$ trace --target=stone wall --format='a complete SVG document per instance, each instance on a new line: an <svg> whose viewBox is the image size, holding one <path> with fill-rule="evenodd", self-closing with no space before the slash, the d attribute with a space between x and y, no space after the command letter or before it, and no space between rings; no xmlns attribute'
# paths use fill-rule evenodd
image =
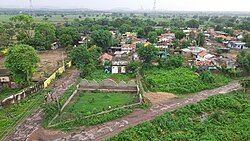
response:
<svg viewBox="0 0 250 141"><path fill-rule="evenodd" d="M79 90L83 90L92 91L96 90L103 91L108 91L125 92L138 92L137 85L134 80L131 80L128 82L121 81L118 83L111 79L106 79L100 82L99 83L94 80L90 81L83 79L79 86Z"/></svg>
<svg viewBox="0 0 250 141"><path fill-rule="evenodd" d="M24 89L20 92L16 94L10 96L1 101L0 102L0 106L5 106L16 103L16 102L21 100L27 97L27 96L37 92L42 89L43 89L43 82L39 82L34 85L25 89Z"/></svg>

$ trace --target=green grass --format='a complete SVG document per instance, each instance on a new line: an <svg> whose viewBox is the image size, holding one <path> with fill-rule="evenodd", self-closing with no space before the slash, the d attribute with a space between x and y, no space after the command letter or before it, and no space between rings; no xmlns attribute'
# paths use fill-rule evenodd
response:
<svg viewBox="0 0 250 141"><path fill-rule="evenodd" d="M15 94L21 90L17 88L15 89L13 89L5 87L1 90L0 91L0 100L2 100L13 94Z"/></svg>
<svg viewBox="0 0 250 141"><path fill-rule="evenodd" d="M55 120L51 121L55 116L55 115L59 113L56 107L56 103L52 103L48 105L44 106L45 116L43 123L43 126L55 129L64 130L68 131L69 130L73 130L78 128L81 126L87 126L99 124L111 120L116 119L128 114L128 113L132 112L132 109L126 108L115 110L111 112L95 116L90 116L107 110L108 110L135 103L136 95L128 93L108 92L79 92L74 98L66 107ZM52 121L51 125L48 124Z"/></svg>
<svg viewBox="0 0 250 141"><path fill-rule="evenodd" d="M144 73L144 82L148 90L152 91L169 92L177 94L185 94L198 92L202 90L208 89L212 89L227 84L230 80L230 79L222 75L216 74L214 74L215 82L213 83L208 83L204 82L200 79L198 74L196 74L192 71L187 68L179 68L171 70L160 69L156 68L151 68L153 69L147 70Z"/></svg>
<svg viewBox="0 0 250 141"><path fill-rule="evenodd" d="M113 108L134 103L135 96L134 94L120 93L112 92L108 93L100 92L80 92L65 109L64 112L66 114L80 114L83 116L87 116L98 113L102 111L109 110L109 105L112 109Z"/></svg>
<svg viewBox="0 0 250 141"><path fill-rule="evenodd" d="M248 141L250 138L250 95L239 91L240 92L234 92L230 94L224 95L219 95L210 97L206 100L202 101L197 104L189 105L185 107L172 112L168 112L158 117L151 121L146 122L132 128L125 130L109 140L110 141L136 141L159 140L170 141L175 140L192 141L196 140L209 141L223 141L227 140L236 141Z"/></svg>
<svg viewBox="0 0 250 141"><path fill-rule="evenodd" d="M86 77L85 78L85 79L90 80L97 80L95 81L99 82L105 79L109 78L115 80L117 82L119 82L123 80L123 81L127 82L132 79L135 79L135 74L113 74L109 73L109 74L106 73L102 70L99 69L95 71L90 75Z"/></svg>
<svg viewBox="0 0 250 141"><path fill-rule="evenodd" d="M0 139L10 130L22 119L31 113L32 110L38 107L42 104L43 98L43 92L38 92L40 93L33 94L27 98L13 105L8 106L3 108L0 108Z"/></svg>

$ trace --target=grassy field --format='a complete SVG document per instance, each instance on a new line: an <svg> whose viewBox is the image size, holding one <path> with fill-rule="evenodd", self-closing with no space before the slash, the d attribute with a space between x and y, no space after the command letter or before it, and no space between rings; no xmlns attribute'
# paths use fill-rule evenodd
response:
<svg viewBox="0 0 250 141"><path fill-rule="evenodd" d="M202 91L200 90L210 89L221 86L227 84L230 80L230 79L222 75L214 75L215 81L214 83L208 83L204 82L199 78L198 74L196 74L192 71L187 68L179 68L172 70L167 70L155 68L154 69L146 70L144 73L144 81L146 86L150 91L159 92L169 92L177 94L185 94L197 92Z"/></svg>
<svg viewBox="0 0 250 141"><path fill-rule="evenodd" d="M17 123L18 122L31 113L32 110L38 107L42 104L43 96L43 92L38 92L40 93L33 94L26 99L18 103L7 107L1 108L0 109L0 140L9 130L13 130L12 129Z"/></svg>
<svg viewBox="0 0 250 141"><path fill-rule="evenodd" d="M108 73L110 74L105 73L103 70L99 69L95 71L90 75L85 78L85 79L90 80L97 80L95 81L99 82L105 79L109 78L115 80L117 82L123 81L122 80L126 82L130 80L135 79L135 74L114 74Z"/></svg>
<svg viewBox="0 0 250 141"><path fill-rule="evenodd" d="M130 104L134 103L134 99L135 99L133 94L122 93L118 93L112 92L113 93L95 92L80 92L70 104L65 108L64 113L68 115L68 114L72 115L73 114L81 114L82 116L86 116L101 112L102 111L121 106Z"/></svg>
<svg viewBox="0 0 250 141"><path fill-rule="evenodd" d="M129 93L107 92L79 92L74 98L66 107L55 120L52 120L58 112L56 109L56 103L48 105L45 107L45 117L43 122L43 126L61 130L72 130L77 128L81 126L87 126L99 124L104 122L118 118L128 114L128 113L132 112L132 109L125 108L112 111L112 112L100 115L95 116L91 116L91 115L99 113L106 110L109 110L126 105L135 103L136 97L135 95ZM51 121L52 121L51 125L53 126L48 126ZM91 117L86 117L89 116Z"/></svg>
<svg viewBox="0 0 250 141"><path fill-rule="evenodd" d="M248 141L250 138L250 97L249 93L238 92L234 92L226 95L219 95L210 97L206 100L199 102L198 104L190 105L172 112L168 112L162 115L151 121L146 122L132 128L125 130L109 140L110 141L136 141L159 140L169 141L176 140L181 140L185 141L189 140L218 141L223 141L227 140L236 141Z"/></svg>

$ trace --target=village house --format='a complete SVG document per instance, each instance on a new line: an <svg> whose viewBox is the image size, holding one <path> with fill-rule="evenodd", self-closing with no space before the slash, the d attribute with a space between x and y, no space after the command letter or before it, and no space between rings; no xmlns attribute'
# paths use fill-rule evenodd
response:
<svg viewBox="0 0 250 141"><path fill-rule="evenodd" d="M120 52L122 53L119 53L117 52L115 57L113 57L112 62L112 72L113 74L122 73L126 73L127 70L126 69L129 62L129 58L127 54Z"/></svg>
<svg viewBox="0 0 250 141"><path fill-rule="evenodd" d="M246 44L245 42L237 41L230 41L229 43L228 41L227 47L235 49L247 49Z"/></svg>
<svg viewBox="0 0 250 141"><path fill-rule="evenodd" d="M103 64L106 60L107 61L111 62L113 58L113 56L107 53L102 54L99 58L99 62L100 60Z"/></svg>

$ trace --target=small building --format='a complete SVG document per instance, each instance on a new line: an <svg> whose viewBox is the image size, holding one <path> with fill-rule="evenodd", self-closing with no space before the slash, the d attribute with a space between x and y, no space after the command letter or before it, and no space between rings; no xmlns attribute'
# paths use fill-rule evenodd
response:
<svg viewBox="0 0 250 141"><path fill-rule="evenodd" d="M246 44L245 42L237 41L230 41L227 46L230 48L237 49L247 49Z"/></svg>
<svg viewBox="0 0 250 141"><path fill-rule="evenodd" d="M122 73L126 73L126 69L129 62L128 59L128 57L114 57L112 61L112 74Z"/></svg>
<svg viewBox="0 0 250 141"><path fill-rule="evenodd" d="M54 50L59 48L60 47L62 46L57 42L55 42L51 44L51 49Z"/></svg>

